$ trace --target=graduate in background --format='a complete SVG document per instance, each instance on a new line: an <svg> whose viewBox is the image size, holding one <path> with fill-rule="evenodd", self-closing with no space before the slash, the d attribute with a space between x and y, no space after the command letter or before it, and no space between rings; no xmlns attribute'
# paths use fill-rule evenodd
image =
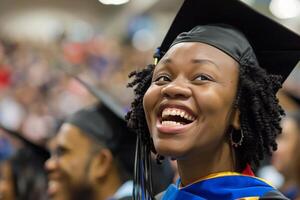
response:
<svg viewBox="0 0 300 200"><path fill-rule="evenodd" d="M51 158L46 162L45 167L48 172L49 183L48 186L48 195L51 200L127 200L131 199L133 186L132 179L134 160L134 154L136 138L135 134L129 132L124 119L124 112L104 91L96 90L77 78L84 86L102 102L87 108L82 109L67 118L62 125L50 146L51 152Z"/></svg>
<svg viewBox="0 0 300 200"><path fill-rule="evenodd" d="M254 176L251 169L257 167L266 154L270 154L278 148L275 139L281 133L280 120L284 113L278 102L276 94L283 81L298 62L300 58L300 36L258 13L240 1L234 0L223 1L217 0L185 0L162 44L155 54L155 63L140 71L133 72L130 76L135 79L128 85L135 88L135 99L127 116L129 126L138 134L137 157L135 176L134 199L141 200L154 199L151 184L151 171L148 164L150 151L157 153L157 159L162 160L166 156L176 159L180 177L176 183L169 186L165 192L156 198L166 200L213 200L222 199L226 200L249 199L287 199L268 183Z"/></svg>
<svg viewBox="0 0 300 200"><path fill-rule="evenodd" d="M0 162L0 200L46 200L48 195L45 195L47 188L47 182L46 173L44 169L44 163L50 156L48 151L43 147L35 144L30 141L24 137L19 133L15 131L10 130L1 125L0 128L1 130L14 140L20 141L21 145L13 154Z"/></svg>
<svg viewBox="0 0 300 200"><path fill-rule="evenodd" d="M300 167L300 159L299 161L300 153L298 149L300 145L300 111L289 113L282 121L282 129L283 127L282 133L277 139L278 146L278 150L274 154L272 158L272 163L275 168L283 175L284 179L284 183L280 189L283 193L287 197L292 200L294 200L298 197L300 200L300 187L299 176L300 170L299 165Z"/></svg>
<svg viewBox="0 0 300 200"><path fill-rule="evenodd" d="M298 186L296 184L297 180L296 176L298 167L296 167L298 162L296 157L300 155L296 149L300 143L298 141L298 134L300 134L299 130L297 126L297 117L300 107L300 99L292 92L285 88L280 90L277 94L278 99L280 104L286 113L286 115L281 122L282 130L282 134L279 135L276 140L278 146L277 150L273 153L272 157L268 157L262 162L262 166L258 169L256 174L260 177L267 180L274 186L279 189L282 193L290 199L295 199L298 190Z"/></svg>

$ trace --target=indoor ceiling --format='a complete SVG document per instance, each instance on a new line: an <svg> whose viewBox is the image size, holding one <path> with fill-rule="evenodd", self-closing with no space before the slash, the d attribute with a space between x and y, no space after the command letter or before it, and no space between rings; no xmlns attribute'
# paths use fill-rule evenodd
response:
<svg viewBox="0 0 300 200"><path fill-rule="evenodd" d="M0 0L0 19L1 31L11 35L15 35L19 37L25 36L35 38L37 34L43 35L52 34L51 31L62 29L62 27L79 24L87 24L97 31L101 31L118 37L123 34L128 24L129 19L139 14L146 13L154 19L157 31L159 36L166 31L180 5L183 0L132 0L126 4L115 6L102 4L97 0L61 0L57 1L49 0ZM242 0L269 16L273 17L268 8L269 0ZM276 19L300 34L300 15L297 18L285 20Z"/></svg>

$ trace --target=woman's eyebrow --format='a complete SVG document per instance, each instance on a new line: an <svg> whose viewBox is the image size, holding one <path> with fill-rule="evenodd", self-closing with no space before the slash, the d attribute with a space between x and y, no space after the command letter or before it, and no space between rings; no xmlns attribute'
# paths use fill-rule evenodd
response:
<svg viewBox="0 0 300 200"><path fill-rule="evenodd" d="M219 71L220 69L220 67L214 62L210 60L206 59L192 59L192 63L195 64L207 64L208 63L214 65Z"/></svg>
<svg viewBox="0 0 300 200"><path fill-rule="evenodd" d="M172 63L172 59L168 58L164 59L163 58L162 63L165 64Z"/></svg>
<svg viewBox="0 0 300 200"><path fill-rule="evenodd" d="M192 59L192 61L190 61L194 64L206 64L208 63L213 65L219 70L220 68L216 63L210 60L206 59ZM162 61L163 64L169 64L173 62L172 59L168 58L164 59Z"/></svg>

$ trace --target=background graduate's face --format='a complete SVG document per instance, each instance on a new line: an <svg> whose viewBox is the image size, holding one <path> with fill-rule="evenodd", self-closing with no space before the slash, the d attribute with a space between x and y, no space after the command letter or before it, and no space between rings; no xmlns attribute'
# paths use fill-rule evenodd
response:
<svg viewBox="0 0 300 200"><path fill-rule="evenodd" d="M46 162L45 166L48 173L49 182L48 183L48 192L50 199L57 200L65 200L79 198L78 195L85 195L81 193L91 193L90 189L92 188L89 178L91 158L92 147L92 143L90 139L80 131L80 129L70 124L64 124L60 130L53 143L51 148L51 158Z"/></svg>
<svg viewBox="0 0 300 200"><path fill-rule="evenodd" d="M206 44L193 42L175 44L159 62L154 71L151 85L146 92L143 100L143 104L147 122L156 149L159 154L173 157L178 159L200 154L205 152L209 156L221 146L225 143L228 143L228 137L225 137L225 133L230 123L234 125L238 124L237 120L231 120L231 115L236 116L237 111L231 112L236 94L238 81L238 65L236 61L226 54L216 48Z"/></svg>
<svg viewBox="0 0 300 200"><path fill-rule="evenodd" d="M13 176L12 166L10 162L8 161L2 161L0 165L0 199L3 200L15 200L16 198L15 194L15 190Z"/></svg>
<svg viewBox="0 0 300 200"><path fill-rule="evenodd" d="M277 170L285 176L288 177L295 177L296 171L299 171L299 168L295 165L297 164L296 159L300 153L299 152L298 148L300 143L300 134L299 136L300 131L295 120L291 117L287 117L282 120L282 134L279 135L277 139L278 149L273 153L272 162L272 163Z"/></svg>

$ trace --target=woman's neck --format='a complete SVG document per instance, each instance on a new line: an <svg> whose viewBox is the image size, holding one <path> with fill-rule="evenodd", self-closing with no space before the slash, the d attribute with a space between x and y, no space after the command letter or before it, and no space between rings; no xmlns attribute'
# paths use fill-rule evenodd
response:
<svg viewBox="0 0 300 200"><path fill-rule="evenodd" d="M192 155L187 158L177 160L178 170L179 174L181 178L181 182L182 186L185 186L196 182L207 175L219 172L230 171L235 171L235 167L234 162L235 157L233 154L232 148L229 143L225 143L223 146L217 149L213 149L208 152L203 152L200 154Z"/></svg>

